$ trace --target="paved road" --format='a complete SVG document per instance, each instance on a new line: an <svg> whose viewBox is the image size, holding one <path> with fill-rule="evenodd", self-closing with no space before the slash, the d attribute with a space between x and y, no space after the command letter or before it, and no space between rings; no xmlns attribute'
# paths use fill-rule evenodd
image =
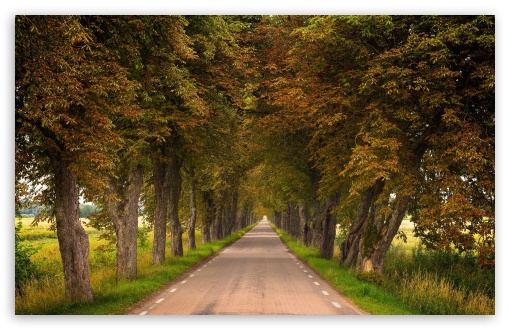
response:
<svg viewBox="0 0 510 330"><path fill-rule="evenodd" d="M338 292L311 269L294 256L282 243L277 235L271 228L266 219L261 222L235 243L220 252L211 259L193 270L133 309L129 314L150 315L175 314L180 315L208 315L223 314L246 315L325 315L348 314L366 314Z"/></svg>

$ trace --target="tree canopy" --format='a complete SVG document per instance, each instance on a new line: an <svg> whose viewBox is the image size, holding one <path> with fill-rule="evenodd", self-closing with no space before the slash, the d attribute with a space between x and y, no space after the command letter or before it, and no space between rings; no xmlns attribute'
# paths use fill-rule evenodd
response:
<svg viewBox="0 0 510 330"><path fill-rule="evenodd" d="M81 266L64 263L66 277L66 291L75 300L92 300L86 278L88 242L79 221L79 198L94 202L97 211L90 215L92 226L110 229L109 239L117 243L118 277L136 278L136 232L139 210L154 230L153 263L163 263L168 229L171 237L172 255L182 255L182 228L201 228L204 240L218 239L266 214L274 223L307 244L316 246L324 258L332 257L337 223L344 233L339 263L367 271L382 271L385 255L406 214L415 222L415 233L428 248L476 252L481 266L495 266L495 16L276 15L272 16L159 15L129 16L16 16L15 120L16 210L43 205L36 222L44 218L54 222L64 259L66 250L82 255Z"/></svg>

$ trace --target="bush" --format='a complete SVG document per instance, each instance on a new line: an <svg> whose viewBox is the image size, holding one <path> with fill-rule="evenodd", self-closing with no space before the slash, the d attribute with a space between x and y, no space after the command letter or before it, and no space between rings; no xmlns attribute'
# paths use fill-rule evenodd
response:
<svg viewBox="0 0 510 330"><path fill-rule="evenodd" d="M38 274L37 268L35 264L31 261L30 257L36 253L39 250L30 246L26 246L22 244L23 239L20 237L19 233L22 227L22 223L20 220L15 228L15 289L21 296L23 284L32 279L36 278Z"/></svg>
<svg viewBox="0 0 510 330"><path fill-rule="evenodd" d="M385 276L375 271L370 271L368 272L358 272L356 276L358 280L378 285L382 285L385 281Z"/></svg>

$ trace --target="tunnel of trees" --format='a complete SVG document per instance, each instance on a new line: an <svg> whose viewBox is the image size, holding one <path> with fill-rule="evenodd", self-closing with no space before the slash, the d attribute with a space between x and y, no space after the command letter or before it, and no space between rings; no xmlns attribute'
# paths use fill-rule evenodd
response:
<svg viewBox="0 0 510 330"><path fill-rule="evenodd" d="M476 252L481 266L495 267L495 17L487 16L196 16L15 16L15 168L16 212L42 204L34 221L52 221L56 230L63 264L66 294L75 301L93 301L88 266L89 241L80 221L80 200L93 203L95 212L87 214L93 226L108 229L117 248L117 276L128 280L136 278L138 217L141 213L154 228L153 264L162 264L169 233L172 256L183 255L182 235L187 229L190 249L195 247L195 230L201 230L203 242L220 239L267 216L273 224L307 245L316 247L323 258L332 258L337 227L342 231L339 264L362 271L383 271L385 255L405 216L411 216L416 234L428 248Z"/></svg>

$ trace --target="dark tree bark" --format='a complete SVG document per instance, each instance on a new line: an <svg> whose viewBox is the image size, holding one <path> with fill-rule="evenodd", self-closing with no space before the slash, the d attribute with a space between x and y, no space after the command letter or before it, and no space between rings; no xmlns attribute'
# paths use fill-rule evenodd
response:
<svg viewBox="0 0 510 330"><path fill-rule="evenodd" d="M300 224L300 233L301 231L300 238L301 242L306 246L309 246L311 243L311 233L312 233L309 222L310 222L310 216L308 206L305 204L299 204L298 210L299 214Z"/></svg>
<svg viewBox="0 0 510 330"><path fill-rule="evenodd" d="M315 200L313 203L313 213L312 220L313 224L312 239L312 246L317 249L320 249L322 242L323 237L322 236L324 231L323 230L323 224L322 209L319 201Z"/></svg>
<svg viewBox="0 0 510 330"><path fill-rule="evenodd" d="M175 136L172 142L168 160L168 168L170 180L169 193L169 204L168 211L171 233L171 251L173 256L183 256L183 249L182 236L183 232L179 217L179 203L182 181L181 173L180 172L182 163L177 151L177 139Z"/></svg>
<svg viewBox="0 0 510 330"><path fill-rule="evenodd" d="M288 226L289 234L298 239L299 239L301 235L300 226L300 220L298 203L294 201L289 201L288 206L289 218Z"/></svg>
<svg viewBox="0 0 510 330"><path fill-rule="evenodd" d="M238 202L239 196L237 188L234 188L231 198L229 198L227 211L226 214L226 222L223 234L224 237L231 235L237 222L237 218Z"/></svg>
<svg viewBox="0 0 510 330"><path fill-rule="evenodd" d="M168 165L164 158L168 156L168 147L163 147L161 150L161 154L156 154L153 158L153 177L155 193L155 203L154 226L154 234L152 256L152 260L153 264L158 265L163 263L165 259L166 238L167 224L167 214L169 202L169 198L170 174L168 169Z"/></svg>
<svg viewBox="0 0 510 330"><path fill-rule="evenodd" d="M391 216L387 218L379 214L379 208L375 208L373 216L368 219L372 222L367 225L370 227L370 232L365 228L366 233L360 242L360 253L358 269L362 271L375 271L379 273L383 273L384 262L386 254L402 222L407 210L411 197L405 194L401 195L397 195L396 199L393 203ZM420 162L427 147L426 137L431 134L432 130L428 130L412 145L413 157L407 161L411 175L416 174L419 170ZM376 194L373 199L378 198Z"/></svg>
<svg viewBox="0 0 510 330"><path fill-rule="evenodd" d="M81 302L93 302L93 294L90 282L90 278L88 261L89 249L89 239L87 234L80 223L79 214L79 192L76 178L69 168L69 162L58 156L52 158L52 165L54 173L56 225L57 235L64 273L65 290L66 294L72 301Z"/></svg>
<svg viewBox="0 0 510 330"><path fill-rule="evenodd" d="M324 219L322 229L322 239L319 252L320 252L320 256L326 259L331 259L333 255L334 249L334 243L336 231L336 218L333 213L335 208L338 203L339 196L333 195L328 198L328 199L324 206L324 210L323 215Z"/></svg>
<svg viewBox="0 0 510 330"><path fill-rule="evenodd" d="M282 212L280 211L275 210L274 213L274 224L276 227L281 229L282 227Z"/></svg>
<svg viewBox="0 0 510 330"><path fill-rule="evenodd" d="M138 222L138 206L143 180L143 170L141 166L138 166L129 170L127 176L128 176L126 184L115 182L119 180L110 180L110 193L118 198L106 200L106 204L109 216L113 221L117 238L117 281L124 279L131 280L136 279L137 273L137 244Z"/></svg>
<svg viewBox="0 0 510 330"><path fill-rule="evenodd" d="M341 245L340 258L340 262L347 267L351 268L356 266L358 261L358 257L360 250L360 242L369 218L369 213L373 203L374 198L378 196L384 185L383 181L379 180L371 187L364 191L359 202L356 214L356 217L351 226L344 240Z"/></svg>
<svg viewBox="0 0 510 330"><path fill-rule="evenodd" d="M222 234L223 232L223 221L225 210L227 199L227 193L224 191L222 194L221 200L219 204L216 208L216 213L211 228L211 235L213 240L219 240L223 238Z"/></svg>
<svg viewBox="0 0 510 330"><path fill-rule="evenodd" d="M379 273L383 273L384 260L387 252L395 236L396 235L404 217L410 200L410 196L405 196L398 199L395 203L391 216L387 219L381 216L376 215L373 219L377 222L372 226L375 231L372 235L376 235L377 239L375 243L368 244L364 241L361 242L361 260L359 270L367 272L370 271L375 271Z"/></svg>
<svg viewBox="0 0 510 330"><path fill-rule="evenodd" d="M192 169L190 172L190 216L188 226L188 246L190 250L196 249L196 243L195 232L197 215L196 198L196 186L194 176L194 172Z"/></svg>
<svg viewBox="0 0 510 330"><path fill-rule="evenodd" d="M216 213L214 200L213 195L213 191L207 190L202 193L203 197L205 212L202 225L202 239L203 245L211 241L211 227L213 222L215 218L215 213Z"/></svg>

